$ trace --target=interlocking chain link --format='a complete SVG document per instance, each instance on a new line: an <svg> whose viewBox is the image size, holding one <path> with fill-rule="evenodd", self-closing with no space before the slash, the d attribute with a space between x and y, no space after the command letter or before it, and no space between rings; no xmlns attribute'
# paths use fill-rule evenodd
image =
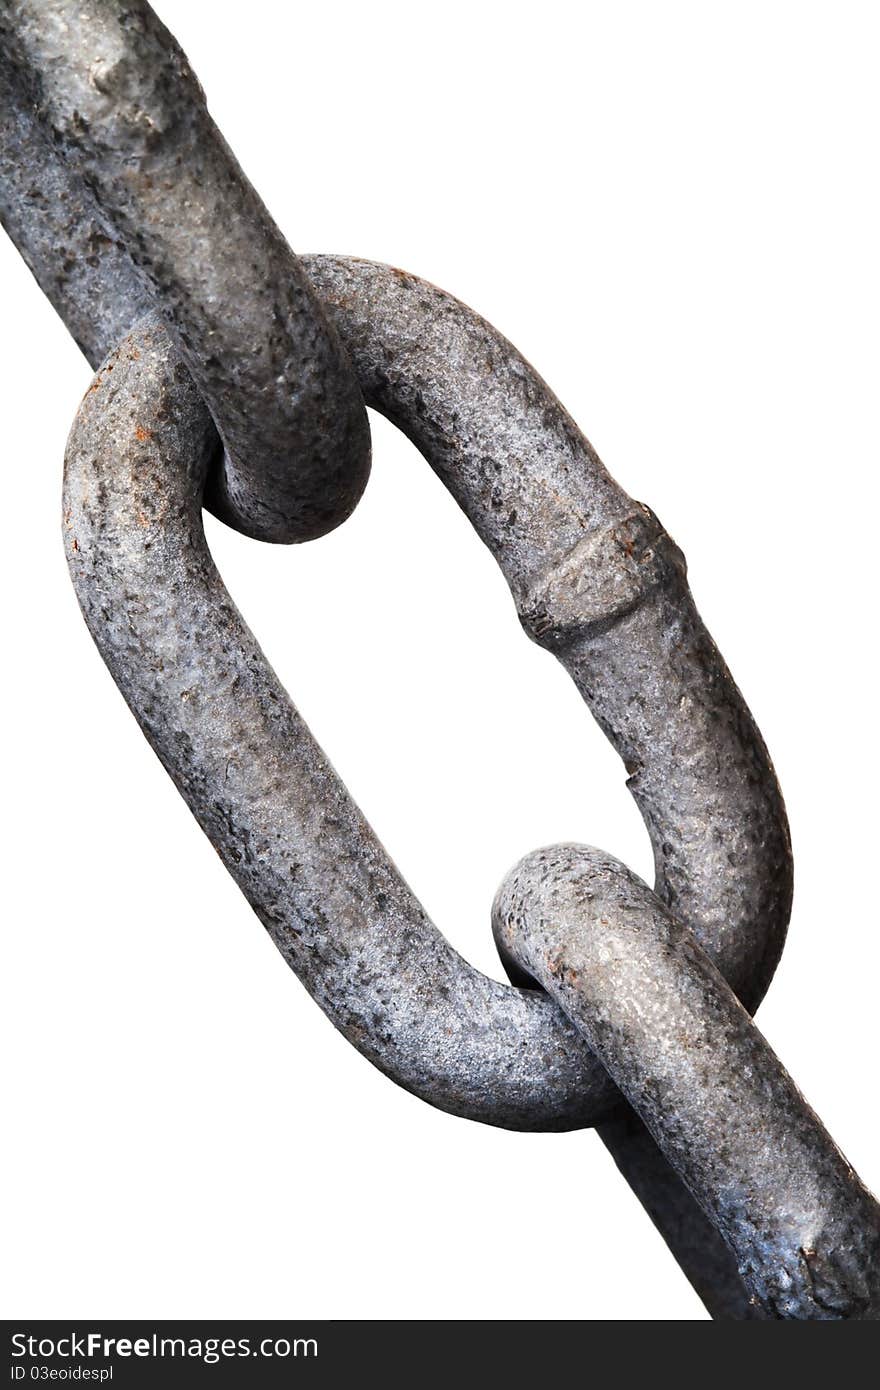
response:
<svg viewBox="0 0 880 1390"><path fill-rule="evenodd" d="M78 338L96 366L151 302L162 312L227 447L225 466L212 472L210 508L249 535L272 541L306 540L330 529L351 513L368 478L370 454L369 433L363 402L339 341L298 262L217 130L182 51L143 0L8 0L0 11L0 40L8 105L5 126L14 132L3 161L15 170L4 201L17 204L18 227L38 279L49 282L63 315L72 301ZM49 164L56 188L22 199L20 182ZM70 282L65 264L85 249L89 271ZM98 317L89 306L94 297L115 307ZM59 239L59 220L75 230L72 247L69 232ZM29 116L37 109L42 130Z"/></svg>
<svg viewBox="0 0 880 1390"><path fill-rule="evenodd" d="M141 0L13 0L1 11L0 194L4 224L93 364L108 353L78 413L65 459L64 534L73 582L93 638L147 737L291 967L346 1038L399 1084L448 1112L513 1129L567 1129L594 1124L715 1317L835 1318L880 1316L880 1212L750 1021L778 963L791 907L791 852L783 801L762 739L692 601L682 555L653 514L620 490L549 388L492 326L442 291L383 265L326 257L294 258L213 126L184 56ZM504 986L468 966L425 915L289 700L221 582L204 541L203 504L255 537L300 540L338 523L356 503L369 469L364 400L403 429L454 496L505 573L526 632L557 655L623 760L655 852L654 893L609 857L572 845L539 852L516 869L496 899L494 927L513 983Z"/></svg>

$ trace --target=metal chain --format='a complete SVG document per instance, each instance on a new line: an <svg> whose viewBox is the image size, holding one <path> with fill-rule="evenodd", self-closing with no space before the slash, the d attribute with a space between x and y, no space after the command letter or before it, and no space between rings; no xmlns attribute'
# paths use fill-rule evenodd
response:
<svg viewBox="0 0 880 1390"><path fill-rule="evenodd" d="M516 970L541 983L560 1004L640 1114L662 1150L733 1249L744 1284L758 1307L773 1316L817 1319L877 1316L878 1206L830 1138L693 933L659 903L656 896L622 864L596 851L574 846L559 846L532 854L513 871L500 890L493 910L496 939Z"/></svg>
<svg viewBox="0 0 880 1390"><path fill-rule="evenodd" d="M401 1085L448 1112L516 1130L595 1126L715 1317L825 1318L880 1317L880 1209L840 1155L750 1020L778 964L791 907L791 853L784 805L761 735L692 602L682 555L652 513L620 490L551 391L505 339L461 303L419 279L371 262L292 255L214 127L183 55L142 0L10 0L0 15L0 208L5 226L93 365L108 353L78 413L65 459L64 526L70 572L90 631L140 725L233 876L306 988L355 1047ZM608 857L572 846L538 852L512 873L496 900L494 926L513 984L504 986L469 967L426 916L300 718L231 601L210 558L200 518L203 504L251 535L281 541L321 534L355 506L369 471L364 402L388 416L415 444L463 509L505 573L527 634L557 654L623 761L655 851L654 893Z"/></svg>
<svg viewBox="0 0 880 1390"><path fill-rule="evenodd" d="M27 248L28 262L66 318L70 304L75 334L95 367L151 303L161 311L211 413L226 449L225 466L212 474L210 508L248 535L271 541L305 540L320 535L346 518L361 495L370 467L369 431L362 399L339 341L298 262L217 130L182 51L143 0L7 0L0 12L0 48L4 69L4 132L12 133L4 157L4 204L13 208L10 228ZM54 187L34 194L30 180L49 166ZM96 317L94 298L113 307Z"/></svg>

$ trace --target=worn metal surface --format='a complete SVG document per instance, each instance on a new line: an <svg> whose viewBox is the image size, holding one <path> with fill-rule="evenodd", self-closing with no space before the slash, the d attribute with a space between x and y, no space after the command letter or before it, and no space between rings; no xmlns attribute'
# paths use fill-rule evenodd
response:
<svg viewBox="0 0 880 1390"><path fill-rule="evenodd" d="M716 1316L749 1316L741 1284L712 1228L650 1142L636 1145L605 1074L545 996L498 985L467 966L426 918L294 711L225 593L207 553L199 515L199 484L210 451L208 416L154 321L100 373L82 408L68 451L64 530L77 593L102 654L160 756L276 942L325 1011L361 1051L402 1085L452 1112L508 1127L559 1129L605 1120L604 1137L625 1172L638 1152L638 1194L655 1216L682 1265ZM731 729L725 766L714 760L715 778L697 763L650 806L658 866L677 866L674 851L701 804L724 811L700 845L728 833L743 862L733 920L747 946L714 927L731 892L690 868L706 941L740 977L744 994L757 1001L782 942L790 903L790 860L784 811L769 761L740 698L692 607L679 554L649 515L615 485L553 395L509 344L478 316L430 285L386 267L322 258L308 261L348 344L368 398L406 430L456 496L501 563L528 621L552 647L566 649L559 626L533 616L556 571L573 576L563 548L574 535L586 562L577 579L586 625L573 631L568 662L586 688L586 671L612 737L622 738L608 717L616 698L625 712L634 697L644 708L641 744L624 718L628 753L644 752L644 786L652 787L651 702L666 680L701 728L715 709L720 727ZM654 652L636 648L624 677L628 623L641 606L654 613L637 630ZM659 559L632 542L642 525L657 535ZM690 660L669 661L679 633L696 642ZM769 872L775 885L764 921L768 893L759 879Z"/></svg>
<svg viewBox="0 0 880 1390"><path fill-rule="evenodd" d="M608 1108L614 1092L574 1030L544 995L522 993L484 977L466 965L429 922L304 725L227 595L208 553L202 528L200 496L207 461L208 417L197 390L154 322L132 335L96 377L78 416L67 451L63 530L71 572L87 622L109 667L145 732L228 868L286 958L323 1009L357 1048L401 1084L448 1110L516 1128L571 1127Z"/></svg>
<svg viewBox="0 0 880 1390"><path fill-rule="evenodd" d="M558 656L626 765L630 790L646 823L654 851L659 895L684 918L749 1009L762 999L781 952L791 908L792 864L787 820L775 773L752 717L694 606L681 554L654 516L617 486L564 408L530 365L489 323L446 293L410 275L365 261L308 256L303 263L341 333L368 402L396 423L419 448L499 562L527 632Z"/></svg>
<svg viewBox="0 0 880 1390"><path fill-rule="evenodd" d="M541 379L489 325L440 290L385 266L321 256L296 262L213 125L184 56L143 0L5 0L0 26L0 219L93 365L137 324L98 374L73 427L65 476L65 533L72 574L89 627L143 729L280 949L330 1018L364 1054L401 1084L445 1110L514 1129L562 1129L593 1123L715 1317L877 1317L878 1208L820 1127L714 967L754 1010L778 961L791 905L791 858L785 811L763 742L690 598L683 557L650 511L623 493ZM485 978L463 961L428 920L298 716L224 590L205 546L201 501L248 534L274 540L304 539L333 527L354 507L369 470L369 435L354 369L365 399L404 429L454 495L506 573L525 631L560 658L622 758L654 848L658 899L614 861L566 846L525 860L498 895L496 923L515 988ZM624 1105L608 1071L639 1111Z"/></svg>
<svg viewBox="0 0 880 1390"><path fill-rule="evenodd" d="M47 129L39 119L9 61L0 61L0 220L43 291L94 369L135 323L152 309L153 294L136 273L127 251L103 223L93 197L70 162L57 157ZM0 58L2 54L2 17L0 17Z"/></svg>
<svg viewBox="0 0 880 1390"><path fill-rule="evenodd" d="M402 1084L447 1110L514 1127L562 1127L593 1122L607 1112L612 1096L605 1075L547 1000L488 981L464 963L426 918L305 730L225 594L208 555L198 515L204 412L189 382L177 378L162 338L151 327L100 374L84 402L68 451L66 502L68 552L77 592L101 651L151 740L246 894L317 1001L361 1050ZM530 620L554 573L571 574L571 548L584 556L581 604L587 622L565 655L580 678L588 665L592 699L652 790L649 826L661 865L678 867L683 827L704 846L723 836L744 861L735 892L712 881L711 852L705 874L688 865L695 892L695 927L753 1001L765 986L785 932L791 871L784 814L772 770L743 704L692 607L679 555L652 518L617 487L548 389L498 333L449 296L399 272L361 262L308 262L339 325L368 398L406 429L456 496L494 552ZM653 759L671 758L675 727L649 746L656 700L686 702L696 727L710 720L731 733L710 777L700 761L655 790ZM653 559L633 540L649 528L656 537ZM631 621L640 611L639 646L627 655ZM714 928L734 896L739 900L721 932ZM642 731L633 732L633 706L644 709ZM624 734L611 727L615 693ZM694 646L671 661L682 635Z"/></svg>
<svg viewBox="0 0 880 1390"><path fill-rule="evenodd" d="M211 509L249 535L273 541L303 540L319 535L346 519L360 496L369 473L369 432L364 406L345 353L300 266L217 130L183 52L143 0L7 0L0 9L3 125L12 139L4 158L5 223L95 365L143 311L146 292L161 310L215 420L227 450L226 467L211 472ZM101 309L88 319L88 286L99 289ZM30 130L38 115L47 135ZM45 139L50 138L55 158L46 158Z"/></svg>
<svg viewBox="0 0 880 1390"><path fill-rule="evenodd" d="M531 854L512 871L496 897L492 920L500 950L552 994L595 1051L734 1252L743 1280L760 1309L774 1319L875 1319L880 1316L880 1207L843 1157L727 984L686 927L625 866L598 851L563 844Z"/></svg>
<svg viewBox="0 0 880 1390"><path fill-rule="evenodd" d="M697 1294L714 1320L741 1321L767 1320L769 1316L755 1301L740 1276L736 1259L712 1220L665 1157L652 1135L638 1115L629 1105L620 1105L608 1119L597 1121L596 1132Z"/></svg>
<svg viewBox="0 0 880 1390"><path fill-rule="evenodd" d="M332 315L357 368L366 400L398 425L424 454L492 551L508 579L527 631L558 655L622 757L654 847L658 892L675 905L750 1008L758 1006L781 951L791 906L792 864L786 815L771 764L753 721L692 602L681 556L657 524L613 482L570 417L530 366L489 324L445 293L407 274L361 261L306 256L303 263ZM632 1113L619 1107L609 1119L595 1118L600 1135L714 1317L756 1317L727 1248ZM644 543L653 527L661 540L656 550Z"/></svg>

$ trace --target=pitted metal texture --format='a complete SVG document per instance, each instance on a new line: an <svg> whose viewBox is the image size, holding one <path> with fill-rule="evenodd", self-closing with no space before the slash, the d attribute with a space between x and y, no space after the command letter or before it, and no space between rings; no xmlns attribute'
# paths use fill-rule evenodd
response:
<svg viewBox="0 0 880 1390"><path fill-rule="evenodd" d="M593 1124L714 1318L878 1318L879 1210L750 1021L779 961L791 908L792 861L786 813L770 759L748 709L693 603L683 556L654 514L619 488L548 386L498 332L450 295L398 269L340 257L294 257L217 131L184 55L144 0L5 0L0 22L0 219L97 372L72 430L65 466L64 529L67 558L83 613L102 655L140 725L242 891L307 989L354 1046L400 1085L449 1112L505 1128L562 1130ZM474 971L429 920L301 719L224 588L204 540L202 504L249 535L277 542L311 538L339 524L356 504L370 470L366 401L411 438L502 567L527 635L558 656L621 758L655 853L655 892L601 852L561 845L523 860L500 889L492 919L511 985Z"/></svg>
<svg viewBox="0 0 880 1390"><path fill-rule="evenodd" d="M757 1008L779 959L791 910L792 860L786 812L771 761L746 704L694 606L681 553L649 510L620 489L548 385L499 332L452 296L410 274L373 263L343 258L306 256L303 263L343 338L368 404L387 416L415 443L500 564L528 634L557 655L624 762L630 788L648 828L657 867L657 892L686 921L748 1008Z"/></svg>
<svg viewBox="0 0 880 1390"><path fill-rule="evenodd" d="M643 1119L658 1144L733 1251L753 1305L770 1318L809 1320L872 1319L880 1318L880 1207L839 1151L714 965L690 933L637 877L612 857L580 846L560 845L530 854L510 874L497 895L492 919L501 954L555 997Z"/></svg>
<svg viewBox="0 0 880 1390"><path fill-rule="evenodd" d="M6 226L23 243L31 265L96 365L150 304L160 310L208 405L226 449L225 464L211 472L208 500L212 511L253 537L274 541L305 540L324 533L349 516L366 484L371 459L365 408L344 350L300 266L214 124L184 54L144 0L8 0L0 10L3 123L12 140L3 162L14 171L4 199ZM90 315L87 298L97 287L103 309Z"/></svg>
<svg viewBox="0 0 880 1390"><path fill-rule="evenodd" d="M607 1112L613 1097L605 1075L543 995L515 992L472 971L428 921L303 727L222 587L208 555L199 519L204 413L190 384L174 374L173 359L150 323L104 366L85 401L69 445L65 509L68 552L77 592L102 653L151 740L240 885L311 992L346 1035L397 1081L444 1108L514 1128L562 1127L593 1122ZM700 632L677 550L662 541L673 563L649 562L639 598L641 549L629 541L638 524L657 532L657 524L617 487L548 389L503 338L463 305L411 276L366 263L321 261L322 292L347 308L338 321L367 396L412 436L493 549L516 595L528 605L576 545L606 549L606 564L580 573L590 623L575 639L577 661L591 661L592 697L604 710L649 709L656 690L670 686L699 719L713 717L740 739L710 785L682 774L651 812L659 859L672 854L700 807L718 807L719 824L702 823L701 844L726 836L748 866L738 877L738 911L719 933L714 926L731 896L726 886L721 904L709 897L714 875L690 872L706 912L696 928L753 999L763 991L787 924L787 830L772 770L739 696L706 634L699 655L656 670L675 634ZM464 357L483 368L483 390L459 383ZM630 660L625 625L641 607L648 610ZM764 916L768 867L777 876L776 918ZM147 536L145 521L159 505L161 534ZM628 721L628 749L640 746Z"/></svg>

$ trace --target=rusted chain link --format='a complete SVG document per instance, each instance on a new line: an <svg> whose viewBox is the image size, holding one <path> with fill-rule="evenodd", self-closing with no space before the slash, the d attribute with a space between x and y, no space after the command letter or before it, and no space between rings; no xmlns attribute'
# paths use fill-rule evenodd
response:
<svg viewBox="0 0 880 1390"><path fill-rule="evenodd" d="M293 258L214 128L183 56L143 0L11 0L0 13L0 211L31 268L93 363L121 341L98 372L71 433L65 475L64 525L68 559L81 607L102 655L154 748L279 948L325 1012L362 1053L400 1084L449 1112L514 1129L567 1129L593 1123L715 1317L833 1318L878 1316L878 1207L841 1157L747 1017L762 999L781 952L791 905L791 852L783 801L760 734L692 602L682 555L652 513L622 492L541 378L491 326L442 291L386 266L328 257ZM657 897L614 861L569 847L533 856L501 889L494 920L514 985L489 980L466 963L432 925L297 714L221 583L203 538L202 502L254 536L294 540L329 529L355 504L369 467L363 398L404 430L452 493L504 571L526 632L559 657L622 758L654 848ZM216 420L230 451L218 474Z"/></svg>
<svg viewBox="0 0 880 1390"><path fill-rule="evenodd" d="M343 349L298 262L217 130L183 52L142 0L6 0L0 12L4 153L7 221L41 283L47 286L95 366L142 314L148 299L162 312L212 414L227 450L225 466L212 474L209 503L217 514L251 536L274 541L306 540L344 521L361 495L369 470L369 432L363 402Z"/></svg>

